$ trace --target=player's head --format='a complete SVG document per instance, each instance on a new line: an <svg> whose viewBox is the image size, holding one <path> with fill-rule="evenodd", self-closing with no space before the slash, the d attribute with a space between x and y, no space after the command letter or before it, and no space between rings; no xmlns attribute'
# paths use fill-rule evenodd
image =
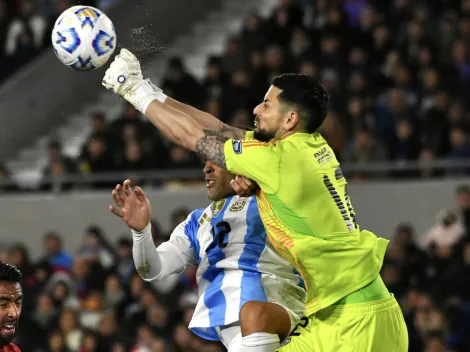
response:
<svg viewBox="0 0 470 352"><path fill-rule="evenodd" d="M206 160L204 169L203 170L205 175L206 185L208 192L208 198L213 201L217 201L225 198L235 194L235 192L231 186L230 181L235 178L231 173L215 164L213 161Z"/></svg>
<svg viewBox="0 0 470 352"><path fill-rule="evenodd" d="M274 138L282 136L288 133L304 131L310 133L315 132L321 125L326 117L328 110L328 95L325 89L319 81L309 76L296 74L284 74L274 78L271 86L267 93L263 102L254 108L255 121L255 138L259 140L267 142Z"/></svg>
<svg viewBox="0 0 470 352"><path fill-rule="evenodd" d="M10 343L13 339L15 335L22 307L22 290L21 286L22 274L15 266L8 264L4 262L0 262L0 348Z"/></svg>

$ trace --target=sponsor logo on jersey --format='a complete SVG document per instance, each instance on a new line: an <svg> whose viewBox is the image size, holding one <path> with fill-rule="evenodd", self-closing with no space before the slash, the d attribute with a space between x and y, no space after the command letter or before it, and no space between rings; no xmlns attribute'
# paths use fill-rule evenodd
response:
<svg viewBox="0 0 470 352"><path fill-rule="evenodd" d="M217 216L219 213L223 208L225 204L226 199L222 199L224 200L221 200L213 202L212 207L212 211L213 217L217 217Z"/></svg>
<svg viewBox="0 0 470 352"><path fill-rule="evenodd" d="M236 154L241 154L242 152L242 141L240 140L235 140L233 141L232 142L233 149L235 153Z"/></svg>
<svg viewBox="0 0 470 352"><path fill-rule="evenodd" d="M237 212L242 211L246 204L246 201L244 200L240 201L238 201L235 203L230 207L229 211L233 212Z"/></svg>
<svg viewBox="0 0 470 352"><path fill-rule="evenodd" d="M324 147L319 150L319 151L314 153L314 157L318 160L316 161L321 165L325 164L331 161L332 159L332 157L330 151L325 147Z"/></svg>

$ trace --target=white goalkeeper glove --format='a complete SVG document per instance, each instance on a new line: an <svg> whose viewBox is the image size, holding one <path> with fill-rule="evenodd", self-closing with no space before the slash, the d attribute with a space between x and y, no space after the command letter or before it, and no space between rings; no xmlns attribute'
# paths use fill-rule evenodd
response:
<svg viewBox="0 0 470 352"><path fill-rule="evenodd" d="M120 53L114 60L106 72L102 82L103 86L112 91L116 94L124 98L144 115L149 105L154 99L164 103L166 97L161 90L157 87L148 79L144 80L139 62L135 55L126 49L121 49Z"/></svg>

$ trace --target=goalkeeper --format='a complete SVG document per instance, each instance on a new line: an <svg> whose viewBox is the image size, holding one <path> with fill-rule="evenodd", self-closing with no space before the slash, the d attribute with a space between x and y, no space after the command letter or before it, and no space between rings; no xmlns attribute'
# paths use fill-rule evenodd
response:
<svg viewBox="0 0 470 352"><path fill-rule="evenodd" d="M327 92L317 80L307 76L292 74L277 76L274 80L262 103L255 107L255 132L246 132L223 125L215 118L168 98L148 80L144 80L137 58L124 48L107 71L102 84L126 99L149 118L151 122L173 141L216 163L234 174L242 175L255 181L262 189L257 195L259 211L269 238L279 254L291 263L303 277L307 294L305 316L278 351L319 351L404 352L408 350L408 334L401 310L393 295L389 293L379 274L388 242L366 230L361 230L356 222L353 208L346 189L346 181L334 153L322 136L316 132L326 117L328 102ZM245 334L242 339L251 337Z"/></svg>

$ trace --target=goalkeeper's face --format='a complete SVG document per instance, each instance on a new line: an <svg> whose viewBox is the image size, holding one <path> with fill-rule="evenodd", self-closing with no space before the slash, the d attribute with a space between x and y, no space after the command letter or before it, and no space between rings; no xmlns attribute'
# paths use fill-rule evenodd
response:
<svg viewBox="0 0 470 352"><path fill-rule="evenodd" d="M279 134L283 131L284 117L280 108L279 94L282 92L278 87L271 86L266 95L262 103L255 107L253 112L255 116L255 124L254 135L255 139L264 142L268 142L275 138Z"/></svg>
<svg viewBox="0 0 470 352"><path fill-rule="evenodd" d="M223 169L211 161L206 160L204 169L203 169L205 176L206 186L208 190L208 198L212 201L217 201L236 194L230 184L230 180L234 179L234 175Z"/></svg>

